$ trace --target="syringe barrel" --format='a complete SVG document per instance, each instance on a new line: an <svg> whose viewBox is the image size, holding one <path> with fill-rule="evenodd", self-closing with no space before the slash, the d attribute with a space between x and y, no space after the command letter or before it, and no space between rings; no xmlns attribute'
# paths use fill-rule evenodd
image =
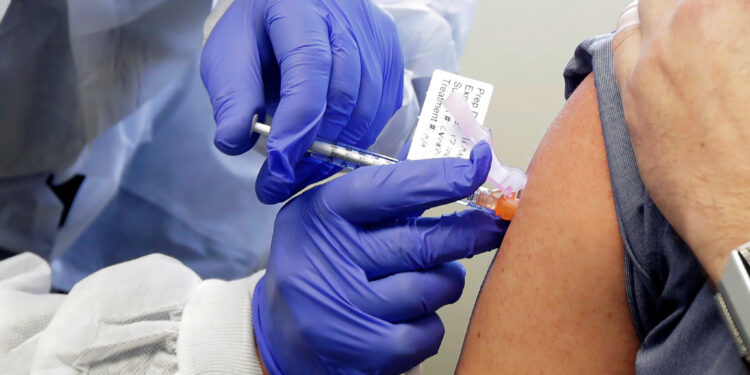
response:
<svg viewBox="0 0 750 375"><path fill-rule="evenodd" d="M355 147L337 144L336 142L321 138L317 138L307 151L309 155L346 169L353 169L364 166L376 166L394 164L398 162L398 160L387 156L381 155L364 150ZM252 132L267 136L270 134L270 126L259 122L256 114L252 120Z"/></svg>
<svg viewBox="0 0 750 375"><path fill-rule="evenodd" d="M515 192L507 195L503 194L501 190L493 190L483 187L479 187L476 191L469 196L456 202L463 205L482 209L486 209L505 220L512 220L517 207L521 191Z"/></svg>
<svg viewBox="0 0 750 375"><path fill-rule="evenodd" d="M336 165L346 169L353 169L364 166L378 166L398 163L397 159L392 158L349 146L336 144L335 142L326 140L319 137L308 149L308 153L312 156Z"/></svg>

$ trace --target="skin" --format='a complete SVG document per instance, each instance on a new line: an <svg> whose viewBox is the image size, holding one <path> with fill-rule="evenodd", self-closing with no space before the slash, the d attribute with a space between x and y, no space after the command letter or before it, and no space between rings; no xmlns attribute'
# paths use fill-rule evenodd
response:
<svg viewBox="0 0 750 375"><path fill-rule="evenodd" d="M270 375L260 355L259 354L259 349L257 344L257 340L255 341L254 342L255 348L255 352L257 356L261 369L263 375Z"/></svg>
<svg viewBox="0 0 750 375"><path fill-rule="evenodd" d="M712 281L718 282L732 249L750 240L750 117L750 2L741 0L642 0L631 5L623 14L613 41L615 67L626 119L641 177L653 200L670 223L690 247Z"/></svg>
<svg viewBox="0 0 750 375"><path fill-rule="evenodd" d="M624 250L616 218L594 84L591 75L579 86L549 129L537 151L528 172L529 182L511 226L487 276L473 313L456 374L580 373L633 373L636 352L640 344L633 328L625 294Z"/></svg>

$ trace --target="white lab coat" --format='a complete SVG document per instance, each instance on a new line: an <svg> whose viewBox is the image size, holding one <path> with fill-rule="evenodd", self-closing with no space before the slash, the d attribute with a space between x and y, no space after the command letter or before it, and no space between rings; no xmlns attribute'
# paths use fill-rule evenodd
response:
<svg viewBox="0 0 750 375"><path fill-rule="evenodd" d="M71 374L207 374L262 374L255 349L251 311L251 295L263 272L236 281L204 280L175 259L156 254L102 269L79 282L68 295L50 294L50 268L44 260L32 253L24 253L0 262L0 368L3 375L38 373Z"/></svg>

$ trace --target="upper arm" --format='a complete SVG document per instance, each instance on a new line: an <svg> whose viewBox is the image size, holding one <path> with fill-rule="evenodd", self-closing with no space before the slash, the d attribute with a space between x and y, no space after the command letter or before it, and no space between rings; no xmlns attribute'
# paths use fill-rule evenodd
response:
<svg viewBox="0 0 750 375"><path fill-rule="evenodd" d="M639 343L632 325L625 292L624 249L616 218L593 78L589 76L568 101L549 129L537 151L528 172L529 182L511 226L487 276L472 316L457 372L474 374L493 373L632 373Z"/></svg>

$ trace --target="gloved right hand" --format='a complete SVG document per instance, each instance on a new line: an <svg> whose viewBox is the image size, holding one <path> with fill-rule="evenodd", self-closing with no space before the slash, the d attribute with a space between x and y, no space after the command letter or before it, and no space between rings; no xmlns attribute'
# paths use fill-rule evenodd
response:
<svg viewBox="0 0 750 375"><path fill-rule="evenodd" d="M453 261L496 248L500 245L507 226L506 222L479 210L468 210L439 218L417 218L427 208L455 201L469 195L484 182L490 169L491 151L487 143L480 143L473 151L471 159L436 159L404 162L390 166L362 168L304 193L288 203L278 214L266 274L256 287L253 297L253 323L259 352L270 374L397 374L408 370L438 351L444 332L444 327L435 312L439 307L457 301L463 288L465 271L459 263Z"/></svg>
<svg viewBox="0 0 750 375"><path fill-rule="evenodd" d="M317 160L303 157L316 136L365 149L372 144L387 122L402 105L404 62L394 20L370 0L234 0L212 31L203 49L201 60L201 75L211 101L217 126L214 143L221 151L231 155L241 154L253 147L259 136L251 136L251 118L257 113L262 120L266 114L274 116L267 145L269 154L256 180L256 192L260 201L267 203L277 203L285 200L306 186L330 176L337 171L333 165Z"/></svg>

